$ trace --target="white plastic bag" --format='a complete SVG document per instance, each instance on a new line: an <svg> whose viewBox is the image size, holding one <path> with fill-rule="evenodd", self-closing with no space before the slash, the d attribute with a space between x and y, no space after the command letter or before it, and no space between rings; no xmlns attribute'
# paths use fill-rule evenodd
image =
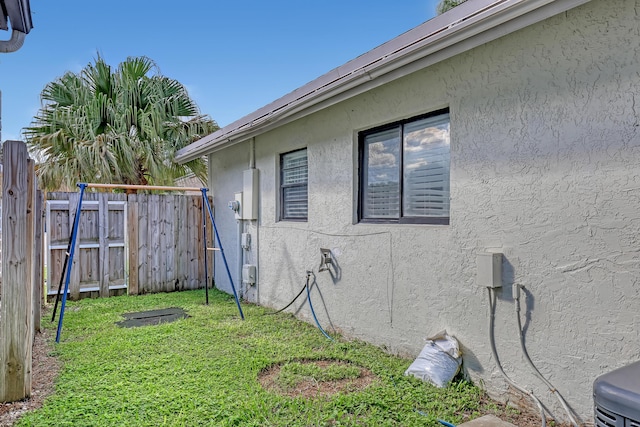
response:
<svg viewBox="0 0 640 427"><path fill-rule="evenodd" d="M457 340L453 337L447 334L445 330L428 339L426 344L418 356L405 372L405 375L412 375L424 381L430 382L438 387L446 387L459 371L462 361L461 355Z"/></svg>

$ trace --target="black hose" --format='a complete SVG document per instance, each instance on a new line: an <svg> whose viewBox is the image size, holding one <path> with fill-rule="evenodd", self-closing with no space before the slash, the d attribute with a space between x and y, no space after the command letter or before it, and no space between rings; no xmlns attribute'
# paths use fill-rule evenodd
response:
<svg viewBox="0 0 640 427"><path fill-rule="evenodd" d="M284 307L274 312L266 313L264 314L267 315L272 315L277 314L285 310L289 307L300 297L307 287L307 284L305 284L297 295Z"/></svg>
<svg viewBox="0 0 640 427"><path fill-rule="evenodd" d="M332 337L323 329L318 320L314 309L312 303L310 293L309 280L312 273L311 271L307 271L307 276L305 284L297 295L284 307L274 312L266 313L264 315L272 315L277 314L283 311L293 304L302 294L306 289L307 293L307 300L316 325L325 337L332 341L334 341Z"/></svg>

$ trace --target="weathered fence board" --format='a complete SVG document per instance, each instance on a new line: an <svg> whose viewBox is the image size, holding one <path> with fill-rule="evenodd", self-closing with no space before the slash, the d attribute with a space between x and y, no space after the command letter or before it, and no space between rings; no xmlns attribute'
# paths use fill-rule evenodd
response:
<svg viewBox="0 0 640 427"><path fill-rule="evenodd" d="M160 257L161 259L160 248L159 219L160 218L159 195L155 194L150 196L148 203L149 208L148 233L146 234L148 251L147 263L149 268L148 273L148 288L150 292L158 292L158 285L160 273Z"/></svg>
<svg viewBox="0 0 640 427"><path fill-rule="evenodd" d="M99 247L97 255L91 258L98 258L99 280L99 293L100 297L109 297L109 272L110 268L109 249L109 228L108 201L106 197L99 197L98 220L98 235Z"/></svg>
<svg viewBox="0 0 640 427"><path fill-rule="evenodd" d="M178 205L178 210L176 214L177 217L185 219L186 223L183 227L177 229L178 234L177 243L177 264L178 286L182 289L192 288L199 285L188 282L192 276L189 271L189 258L191 245L188 244L188 239L192 238L192 234L190 232L188 223L190 210L189 205L192 199L185 197L180 197Z"/></svg>
<svg viewBox="0 0 640 427"><path fill-rule="evenodd" d="M139 253L138 236L137 228L133 228L134 225L138 223L138 208L137 195L130 195L128 203L127 231L129 238L128 246L123 250L128 251L128 277L129 281L128 288L130 294L135 295L139 294L138 277L139 260L138 255Z"/></svg>
<svg viewBox="0 0 640 427"><path fill-rule="evenodd" d="M39 316L39 303L38 290L41 284L37 283L38 275L34 270L40 267L37 263L38 241L37 218L40 214L32 162L28 161L26 146L22 141L8 141L3 144L2 216L2 283L0 306L0 402L20 400L31 395L32 348L34 329L40 322L33 316Z"/></svg>
<svg viewBox="0 0 640 427"><path fill-rule="evenodd" d="M129 294L149 293L200 288L204 286L204 250L202 240L202 223L201 196L168 194L139 194L85 193L79 228L78 256L74 257L74 277L70 284L70 298L75 299L97 291L100 296L114 295L114 290L127 288ZM50 193L48 203L50 237L48 295L56 294L63 267L64 252L60 253L67 245L77 201L77 193ZM209 256L209 272L213 267L213 258Z"/></svg>
<svg viewBox="0 0 640 427"><path fill-rule="evenodd" d="M34 330L41 333L41 323L42 307L44 303L43 274L44 265L43 260L43 213L44 202L42 190L37 190L35 204L35 225L34 242L33 246L34 250L33 266L32 267L34 296L33 297L34 323ZM36 184L35 178L33 183Z"/></svg>
<svg viewBox="0 0 640 427"><path fill-rule="evenodd" d="M35 244L36 232L36 200L37 182L35 174L35 164L33 160L27 158L27 196L26 225L27 223L26 238L28 243L27 248L28 253L26 258L27 270L29 277L28 283L31 288L31 313L32 327L34 332L40 330L40 322L36 320L36 315L39 319L40 313L40 297L41 293L38 285L35 281L36 277L35 260L37 256L36 250L37 244Z"/></svg>
<svg viewBox="0 0 640 427"><path fill-rule="evenodd" d="M68 266L71 270L69 287L70 293L72 299L78 299L80 294L79 284L80 284L80 268L81 263L79 263L80 256L76 256L73 260L72 265ZM72 230L74 221L73 212L76 212L77 206L79 202L79 193L70 194L69 203L69 213L68 218L69 226L69 230ZM81 239L77 238L74 243L74 253L80 255L79 247ZM81 235L80 226L78 229L78 237Z"/></svg>
<svg viewBox="0 0 640 427"><path fill-rule="evenodd" d="M113 231L113 218L123 218L125 206L124 195L113 194L113 196L85 193L76 242L74 262L69 287L69 297L78 299L81 294L93 296L117 294L119 289L125 288L123 269L124 263L124 231L121 224L119 234ZM48 230L48 295L57 294L69 242L69 238L73 223L79 195L75 193L49 193L47 202Z"/></svg>

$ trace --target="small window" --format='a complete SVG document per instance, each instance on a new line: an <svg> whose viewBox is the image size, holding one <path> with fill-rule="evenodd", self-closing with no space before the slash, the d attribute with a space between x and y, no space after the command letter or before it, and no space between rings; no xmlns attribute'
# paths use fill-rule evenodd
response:
<svg viewBox="0 0 640 427"><path fill-rule="evenodd" d="M450 142L449 133L450 123L448 110L440 110L435 113L410 119L362 132L359 136L360 172L359 203L359 219L363 222L379 222L449 224L450 190Z"/></svg>
<svg viewBox="0 0 640 427"><path fill-rule="evenodd" d="M280 216L281 220L297 220L302 221L307 220L308 212L308 173L307 148L283 154L280 159L281 176L280 183Z"/></svg>

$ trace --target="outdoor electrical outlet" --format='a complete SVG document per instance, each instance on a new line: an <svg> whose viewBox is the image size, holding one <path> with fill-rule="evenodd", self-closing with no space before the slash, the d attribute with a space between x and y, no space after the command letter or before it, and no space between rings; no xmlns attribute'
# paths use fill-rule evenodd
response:
<svg viewBox="0 0 640 427"><path fill-rule="evenodd" d="M245 284L251 285L255 285L256 283L256 265L244 264L242 270L242 282Z"/></svg>
<svg viewBox="0 0 640 427"><path fill-rule="evenodd" d="M522 285L521 285L517 283L513 283L512 288L512 292L514 299L520 298L520 296Z"/></svg>
<svg viewBox="0 0 640 427"><path fill-rule="evenodd" d="M502 260L503 254L501 253L480 252L477 256L477 282L479 286L493 288L498 288L502 286Z"/></svg>

